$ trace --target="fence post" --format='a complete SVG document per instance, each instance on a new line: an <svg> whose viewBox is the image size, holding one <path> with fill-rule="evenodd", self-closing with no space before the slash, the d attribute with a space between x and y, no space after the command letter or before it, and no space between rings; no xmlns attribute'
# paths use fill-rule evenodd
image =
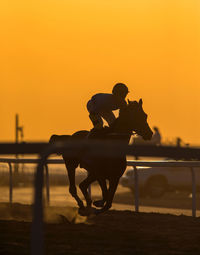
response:
<svg viewBox="0 0 200 255"><path fill-rule="evenodd" d="M134 168L134 183L135 191L134 189L135 203L135 212L139 212L139 192L138 177L138 173L137 168L136 166L132 167Z"/></svg>
<svg viewBox="0 0 200 255"><path fill-rule="evenodd" d="M13 179L12 176L13 178L12 173L12 165L9 161L8 163L9 167L9 202L11 206L13 199Z"/></svg>
<svg viewBox="0 0 200 255"><path fill-rule="evenodd" d="M44 166L46 159L46 157L42 157L39 162L37 168L35 178L35 183L34 187L35 187L34 201L33 212L33 216L31 234L31 255L43 255L44 253L44 240L43 219L43 195L42 188L43 190L44 170Z"/></svg>
<svg viewBox="0 0 200 255"><path fill-rule="evenodd" d="M50 203L50 188L49 179L49 175L48 164L45 164L46 176L46 189L47 203L48 207Z"/></svg>
<svg viewBox="0 0 200 255"><path fill-rule="evenodd" d="M192 216L195 217L196 217L196 183L195 172L193 167L189 168L191 169L192 181Z"/></svg>

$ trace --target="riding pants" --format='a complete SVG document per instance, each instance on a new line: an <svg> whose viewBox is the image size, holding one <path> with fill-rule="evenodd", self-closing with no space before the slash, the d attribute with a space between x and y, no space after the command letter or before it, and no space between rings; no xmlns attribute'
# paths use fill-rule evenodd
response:
<svg viewBox="0 0 200 255"><path fill-rule="evenodd" d="M91 101L89 101L87 105L87 107L89 114L90 119L92 122L95 129L101 129L103 126L103 119L107 121L106 122L108 123L109 127L114 121L116 119L115 116L112 111L98 112L98 113L93 110L94 109L93 102Z"/></svg>

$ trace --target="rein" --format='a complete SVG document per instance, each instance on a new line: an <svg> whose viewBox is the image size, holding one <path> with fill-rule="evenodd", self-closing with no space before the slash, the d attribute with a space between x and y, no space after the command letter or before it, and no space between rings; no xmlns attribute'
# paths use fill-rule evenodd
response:
<svg viewBox="0 0 200 255"><path fill-rule="evenodd" d="M136 132L132 132L130 133L110 133L107 135L112 136L118 136L116 135L120 136L118 135L122 136L120 135L126 136L131 134L131 137L133 134L133 136L137 134Z"/></svg>

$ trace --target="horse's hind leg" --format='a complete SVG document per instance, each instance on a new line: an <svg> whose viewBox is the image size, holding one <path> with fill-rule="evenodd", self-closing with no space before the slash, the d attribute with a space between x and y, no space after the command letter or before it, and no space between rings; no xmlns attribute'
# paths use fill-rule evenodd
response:
<svg viewBox="0 0 200 255"><path fill-rule="evenodd" d="M74 197L77 202L78 206L81 208L85 207L84 206L83 202L79 197L77 193L77 191L75 183L75 173L76 167L77 166L73 165L66 164L67 172L68 172L69 184L69 190L70 194Z"/></svg>
<svg viewBox="0 0 200 255"><path fill-rule="evenodd" d="M96 177L93 175L92 175L89 173L86 179L82 181L79 185L79 187L81 190L85 198L87 205L87 207L91 207L92 202L90 194L88 192L88 188L90 184L96 180Z"/></svg>
<svg viewBox="0 0 200 255"><path fill-rule="evenodd" d="M106 202L107 198L107 194L108 192L107 188L106 181L105 179L98 179L98 181L102 191L102 198L104 199L95 201L92 203L97 207L103 207L105 202Z"/></svg>

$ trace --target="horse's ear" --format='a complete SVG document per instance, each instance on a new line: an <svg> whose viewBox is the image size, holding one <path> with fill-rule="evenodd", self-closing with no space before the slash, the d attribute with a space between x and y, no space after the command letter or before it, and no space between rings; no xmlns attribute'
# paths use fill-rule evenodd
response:
<svg viewBox="0 0 200 255"><path fill-rule="evenodd" d="M143 102L141 98L139 101L139 105L142 106Z"/></svg>

